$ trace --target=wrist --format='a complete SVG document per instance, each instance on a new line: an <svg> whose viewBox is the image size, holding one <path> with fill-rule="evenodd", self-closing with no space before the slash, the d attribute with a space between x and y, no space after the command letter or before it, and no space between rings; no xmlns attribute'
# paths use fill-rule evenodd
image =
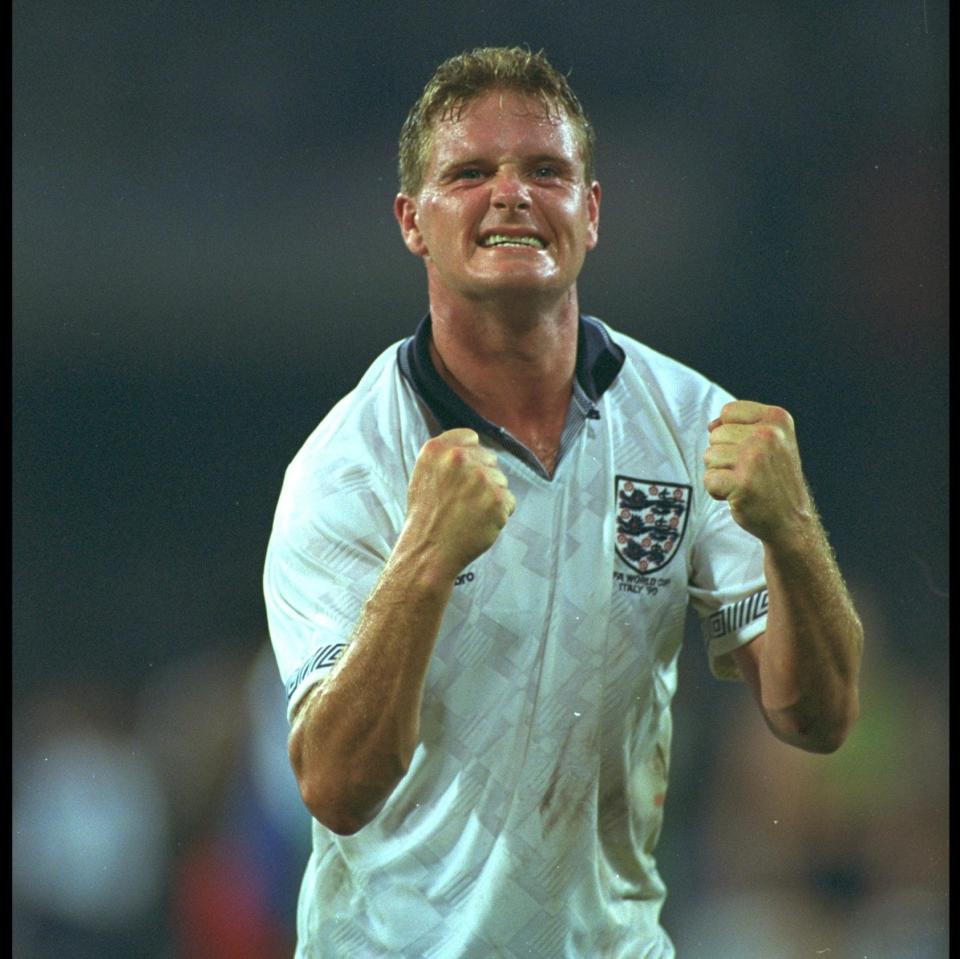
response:
<svg viewBox="0 0 960 959"><path fill-rule="evenodd" d="M427 544L415 542L402 531L387 564L391 574L400 576L411 590L428 596L435 595L440 598L452 591L454 583L461 570L438 550Z"/></svg>
<svg viewBox="0 0 960 959"><path fill-rule="evenodd" d="M805 512L797 515L791 524L778 531L777 535L763 541L765 560L781 567L797 567L814 562L816 557L829 550L825 533L815 512Z"/></svg>

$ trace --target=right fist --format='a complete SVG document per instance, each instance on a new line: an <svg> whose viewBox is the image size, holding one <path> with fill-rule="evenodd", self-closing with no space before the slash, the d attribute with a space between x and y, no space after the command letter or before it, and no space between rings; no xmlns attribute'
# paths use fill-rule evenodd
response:
<svg viewBox="0 0 960 959"><path fill-rule="evenodd" d="M426 442L418 455L408 489L404 536L418 547L430 552L444 574L453 577L493 545L516 506L515 498L509 490L506 477L496 466L497 458L493 452L480 445L478 434L471 429L459 428L442 433Z"/></svg>

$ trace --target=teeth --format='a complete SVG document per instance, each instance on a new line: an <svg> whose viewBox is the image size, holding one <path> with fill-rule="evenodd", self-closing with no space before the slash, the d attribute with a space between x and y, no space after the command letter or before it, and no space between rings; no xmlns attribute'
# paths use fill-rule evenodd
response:
<svg viewBox="0 0 960 959"><path fill-rule="evenodd" d="M510 245L529 246L538 249L544 249L544 243L535 236L516 236L498 235L494 234L487 237L481 242L483 246L488 247L504 245Z"/></svg>

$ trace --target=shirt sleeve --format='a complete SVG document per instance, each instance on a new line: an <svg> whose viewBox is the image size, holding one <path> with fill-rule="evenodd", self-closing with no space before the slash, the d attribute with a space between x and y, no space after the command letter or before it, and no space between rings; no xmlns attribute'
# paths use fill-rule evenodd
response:
<svg viewBox="0 0 960 959"><path fill-rule="evenodd" d="M369 470L356 466L318 468L307 473L291 465L279 499L265 561L263 587L270 638L285 687L288 720L309 688L328 674L349 643L365 603L389 555L398 532L384 487Z"/></svg>
<svg viewBox="0 0 960 959"><path fill-rule="evenodd" d="M704 488L702 459L698 458L701 465L694 494L699 495L702 506L701 519L692 552L692 566L688 588L691 604L698 616L711 670L716 677L727 680L743 679L731 653L765 631L767 618L767 592L764 572L762 543L734 522L727 502L713 500ZM719 390L710 398L709 409L711 418L732 397ZM704 443L707 434L703 428Z"/></svg>

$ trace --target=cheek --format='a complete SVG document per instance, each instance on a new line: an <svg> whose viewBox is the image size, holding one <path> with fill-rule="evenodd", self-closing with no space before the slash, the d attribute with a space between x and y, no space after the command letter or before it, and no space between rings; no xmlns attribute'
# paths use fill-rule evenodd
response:
<svg viewBox="0 0 960 959"><path fill-rule="evenodd" d="M589 218L582 209L571 210L568 217L569 230L573 243L578 247L582 246L588 250L592 248L595 243L595 235Z"/></svg>
<svg viewBox="0 0 960 959"><path fill-rule="evenodd" d="M585 209L582 214L583 220L583 234L585 245L587 250L591 250L596 246L598 237L597 223L595 218L592 218L589 209Z"/></svg>
<svg viewBox="0 0 960 959"><path fill-rule="evenodd" d="M555 207L556 213L560 220L566 224L567 232L575 235L582 241L589 243L593 237L595 232L591 221L590 207L582 193L568 198L563 202Z"/></svg>
<svg viewBox="0 0 960 959"><path fill-rule="evenodd" d="M454 238L456 234L463 231L469 221L469 208L461 201L446 197L434 200L424 204L421 208L420 226L426 240L442 237L448 243Z"/></svg>
<svg viewBox="0 0 960 959"><path fill-rule="evenodd" d="M593 250L597 244L598 238L598 232L596 226L588 221L585 233L585 246L588 251Z"/></svg>

